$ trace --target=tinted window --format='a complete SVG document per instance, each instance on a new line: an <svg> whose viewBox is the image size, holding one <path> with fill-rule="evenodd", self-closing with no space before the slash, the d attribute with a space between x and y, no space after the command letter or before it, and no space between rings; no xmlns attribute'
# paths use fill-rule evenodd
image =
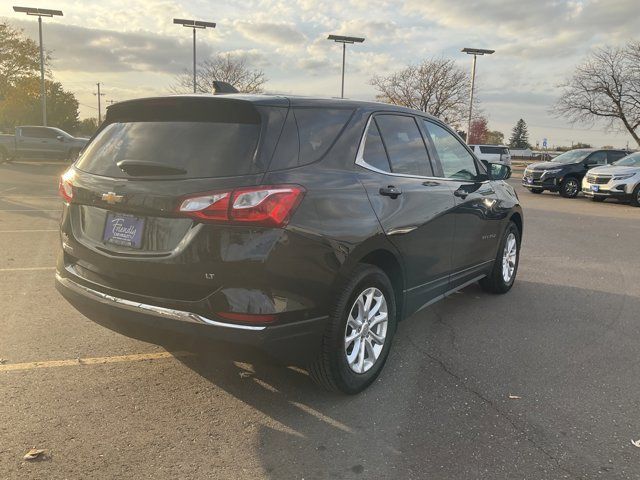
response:
<svg viewBox="0 0 640 480"><path fill-rule="evenodd" d="M352 114L352 110L338 109L314 108L301 108L293 108L298 128L300 147L300 159L299 164L307 164L320 159L334 142Z"/></svg>
<svg viewBox="0 0 640 480"><path fill-rule="evenodd" d="M435 123L425 121L425 125L429 133L441 163L445 177L466 180L474 180L477 176L477 170L475 162L472 156L456 137L449 132Z"/></svg>
<svg viewBox="0 0 640 480"><path fill-rule="evenodd" d="M261 125L253 123L196 122L180 121L149 121L147 122L116 122L106 126L88 146L76 165L80 169L94 174L116 177L127 177L128 175L117 167L116 163L123 159L149 161L183 169L187 172L182 178L221 177L257 173L253 162Z"/></svg>
<svg viewBox="0 0 640 480"><path fill-rule="evenodd" d="M411 175L426 176L433 175L424 142L414 117L394 115L378 115L375 119L388 154L392 172Z"/></svg>
<svg viewBox="0 0 640 480"><path fill-rule="evenodd" d="M506 147L490 146L480 146L480 152L484 154L488 154L507 155L509 152L507 148Z"/></svg>
<svg viewBox="0 0 640 480"><path fill-rule="evenodd" d="M375 120L370 123L365 141L365 146L363 156L364 161L369 165L386 172L390 172L390 167L388 158Z"/></svg>
<svg viewBox="0 0 640 480"><path fill-rule="evenodd" d="M608 154L608 163L612 163L626 156L627 154L626 152L618 151L609 151Z"/></svg>
<svg viewBox="0 0 640 480"><path fill-rule="evenodd" d="M26 137L39 138L55 138L59 134L52 130L46 128L36 127L22 127L21 130L21 135Z"/></svg>
<svg viewBox="0 0 640 480"><path fill-rule="evenodd" d="M592 154L588 157L586 161L587 165L605 165L607 162L607 153L604 151L597 151Z"/></svg>

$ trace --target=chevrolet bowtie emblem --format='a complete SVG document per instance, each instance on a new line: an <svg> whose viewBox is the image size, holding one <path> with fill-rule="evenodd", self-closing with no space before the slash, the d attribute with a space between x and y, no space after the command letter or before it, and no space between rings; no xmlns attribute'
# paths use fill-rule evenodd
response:
<svg viewBox="0 0 640 480"><path fill-rule="evenodd" d="M117 203L119 203L123 200L124 196L120 195L115 194L117 193L111 192L107 192L109 193L102 194L102 195L101 199L109 204L113 205Z"/></svg>

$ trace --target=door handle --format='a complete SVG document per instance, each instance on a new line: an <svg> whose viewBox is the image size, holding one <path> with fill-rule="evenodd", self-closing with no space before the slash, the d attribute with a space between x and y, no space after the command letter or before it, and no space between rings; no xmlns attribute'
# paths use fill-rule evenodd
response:
<svg viewBox="0 0 640 480"><path fill-rule="evenodd" d="M458 189L454 191L454 196L458 197L464 200L469 194L470 193L461 188L458 188Z"/></svg>
<svg viewBox="0 0 640 480"><path fill-rule="evenodd" d="M402 190L392 185L390 185L386 187L381 187L379 190L380 195L392 197L390 198L394 199L398 197L398 196L402 194Z"/></svg>

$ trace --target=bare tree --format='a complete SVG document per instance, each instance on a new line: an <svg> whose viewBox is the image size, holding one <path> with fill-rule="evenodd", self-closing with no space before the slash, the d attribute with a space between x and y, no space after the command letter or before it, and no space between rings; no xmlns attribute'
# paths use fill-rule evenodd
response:
<svg viewBox="0 0 640 480"><path fill-rule="evenodd" d="M200 93L212 93L215 80L227 82L243 93L261 93L267 80L263 71L249 67L246 58L226 53L204 61L198 64L196 75L196 90ZM193 91L193 75L191 71L186 70L176 76L174 82L169 88L173 93L188 93Z"/></svg>
<svg viewBox="0 0 640 480"><path fill-rule="evenodd" d="M584 63L577 67L572 77L561 85L563 92L554 106L555 113L578 123L594 123L599 120L606 121L609 128L626 129L640 146L640 137L637 132L640 125L640 42L632 42L623 47L606 47L592 52L587 58Z"/></svg>
<svg viewBox="0 0 640 480"><path fill-rule="evenodd" d="M403 69L388 76L374 76L370 82L378 91L377 100L421 110L455 125L464 120L468 107L470 88L470 77L469 73L457 66L453 60L442 58L425 59L420 65L410 65Z"/></svg>

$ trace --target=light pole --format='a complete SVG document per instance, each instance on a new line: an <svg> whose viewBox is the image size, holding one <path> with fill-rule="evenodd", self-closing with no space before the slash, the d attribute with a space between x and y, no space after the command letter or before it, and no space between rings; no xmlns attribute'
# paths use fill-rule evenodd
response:
<svg viewBox="0 0 640 480"><path fill-rule="evenodd" d="M44 63L44 53L42 35L42 17L63 16L63 12L59 10L53 10L37 8L14 6L13 11L20 13L25 13L31 16L38 16L39 38L40 62L41 84L41 97L42 119L43 126L47 126L46 94L45 84Z"/></svg>
<svg viewBox="0 0 640 480"><path fill-rule="evenodd" d="M488 55L493 54L495 50L480 49L472 48L463 48L461 51L468 54L473 55L472 71L471 80L471 88L470 97L468 119L467 136L467 144L469 144L471 126L474 94L476 64L477 56Z"/></svg>
<svg viewBox="0 0 640 480"><path fill-rule="evenodd" d="M172 23L181 25L184 27L192 28L193 32L193 92L196 93L196 29L216 28L216 23L212 22L208 22L196 20L180 19L174 18Z"/></svg>
<svg viewBox="0 0 640 480"><path fill-rule="evenodd" d="M101 123L101 97L106 95L104 94L106 93L101 93L101 84L102 83L98 82L96 83L97 87L97 93L93 93L97 96L98 106L98 125L102 124Z"/></svg>
<svg viewBox="0 0 640 480"><path fill-rule="evenodd" d="M336 35L329 35L327 39L333 41L337 43L342 43L342 64L341 87L341 98L344 98L344 90L345 68L346 48L346 44L360 43L364 42L365 38L359 37L355 37Z"/></svg>

